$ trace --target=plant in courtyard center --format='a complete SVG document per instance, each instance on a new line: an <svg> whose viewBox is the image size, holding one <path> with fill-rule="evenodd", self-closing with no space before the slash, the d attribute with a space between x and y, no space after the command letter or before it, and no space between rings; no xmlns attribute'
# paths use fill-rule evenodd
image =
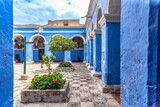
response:
<svg viewBox="0 0 160 107"><path fill-rule="evenodd" d="M59 89L63 88L64 85L66 81L66 80L61 78L63 78L63 75L57 71L53 72L53 73L48 75L44 74L43 76L35 75L31 82L30 90L31 89L38 89L42 90L47 89Z"/></svg>
<svg viewBox="0 0 160 107"><path fill-rule="evenodd" d="M52 55L54 54L50 54L50 56L43 55L42 58L43 61L41 63L41 68L43 68L44 63L48 68L49 74L50 72L52 69L51 70L51 65L56 57L54 56Z"/></svg>
<svg viewBox="0 0 160 107"><path fill-rule="evenodd" d="M63 37L59 35L55 37L51 37L51 40L49 42L50 48L49 46L49 51L53 52L57 51L61 51L63 56L63 62L64 60L64 52L66 51L70 51L76 48L77 46L78 48L78 46L77 42L73 42L72 39L67 38L69 37L65 38L67 37Z"/></svg>
<svg viewBox="0 0 160 107"><path fill-rule="evenodd" d="M69 62L60 62L59 65L59 67L71 67L73 65Z"/></svg>

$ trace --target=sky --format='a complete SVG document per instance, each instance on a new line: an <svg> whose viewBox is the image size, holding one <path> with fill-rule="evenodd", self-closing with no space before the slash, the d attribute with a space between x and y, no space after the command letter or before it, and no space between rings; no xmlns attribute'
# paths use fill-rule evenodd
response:
<svg viewBox="0 0 160 107"><path fill-rule="evenodd" d="M44 25L48 23L48 20L52 20L69 19L80 19L80 23L83 24L85 23L85 18L80 18L86 15L88 10L89 2L91 0L14 0L13 12L14 18L14 24L37 24Z"/></svg>

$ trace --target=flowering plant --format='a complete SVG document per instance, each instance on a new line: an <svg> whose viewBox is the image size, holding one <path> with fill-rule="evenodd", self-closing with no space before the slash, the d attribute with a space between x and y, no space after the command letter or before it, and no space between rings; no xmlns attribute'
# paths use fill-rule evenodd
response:
<svg viewBox="0 0 160 107"><path fill-rule="evenodd" d="M53 72L51 75L51 73L48 75L44 74L43 76L35 75L31 82L30 90L31 89L38 89L42 90L49 89L59 89L63 88L64 84L65 84L66 80L62 79L63 77L63 75L57 71Z"/></svg>

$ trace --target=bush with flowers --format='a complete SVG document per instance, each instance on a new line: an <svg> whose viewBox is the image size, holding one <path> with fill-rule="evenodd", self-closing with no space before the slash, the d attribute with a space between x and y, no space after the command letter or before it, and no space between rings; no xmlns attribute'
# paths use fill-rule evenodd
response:
<svg viewBox="0 0 160 107"><path fill-rule="evenodd" d="M63 75L57 71L54 71L52 74L50 71L48 75L44 74L43 76L35 75L31 82L30 90L31 89L38 89L42 90L49 89L59 89L63 88L64 85L66 81L66 80L61 78L63 78Z"/></svg>

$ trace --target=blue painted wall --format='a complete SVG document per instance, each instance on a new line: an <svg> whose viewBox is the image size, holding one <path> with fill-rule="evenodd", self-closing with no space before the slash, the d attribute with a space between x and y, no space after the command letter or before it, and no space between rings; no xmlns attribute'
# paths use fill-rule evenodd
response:
<svg viewBox="0 0 160 107"><path fill-rule="evenodd" d="M87 61L87 44L84 44L84 54L83 52L84 57L84 61L88 62Z"/></svg>
<svg viewBox="0 0 160 107"><path fill-rule="evenodd" d="M13 77L14 73L13 68L13 57L14 59L13 52L13 40L12 42L13 35L12 37L13 33L12 29L13 23L13 1L11 0L0 0L0 74L1 72L0 79L0 106L3 107L13 107Z"/></svg>
<svg viewBox="0 0 160 107"><path fill-rule="evenodd" d="M102 42L101 38L101 34L96 34L94 35L93 44L93 68L94 66L93 70L97 72L101 72L101 40Z"/></svg>
<svg viewBox="0 0 160 107"><path fill-rule="evenodd" d="M93 39L90 39L89 44L89 53L90 53L89 55L90 59L89 57L89 62L90 66L93 66Z"/></svg>
<svg viewBox="0 0 160 107"><path fill-rule="evenodd" d="M62 52L58 51L56 51L52 54L57 58L53 61L63 61L63 57Z"/></svg>
<svg viewBox="0 0 160 107"><path fill-rule="evenodd" d="M67 61L71 61L71 51L65 51L65 55L64 60Z"/></svg>
<svg viewBox="0 0 160 107"><path fill-rule="evenodd" d="M60 34L60 35L71 38L72 36L76 35L80 35L84 37L86 40L86 34L85 32L83 33L84 32L80 33L76 33L72 32L74 33L39 33L40 35L44 36L44 37L46 40L46 42L49 42L51 36L52 37L54 35ZM86 29L84 28L44 28L44 31L83 31ZM30 60L37 61L38 58L33 57L36 56L33 52L33 45L29 44L28 46L27 44L27 60ZM14 32L14 35L19 34L20 34L26 37L26 41L29 42L32 36L33 36L38 33L29 33L20 32L18 33ZM14 28L14 31L33 31L38 30L38 28ZM59 52L57 53L57 52L53 54L55 54L57 58L56 57L55 61L59 61L62 60L62 56L61 52L59 55ZM48 44L47 44L45 44L45 53L46 55L50 55L52 53L48 50L49 46ZM39 56L38 53L37 56Z"/></svg>
<svg viewBox="0 0 160 107"><path fill-rule="evenodd" d="M105 84L110 85L120 85L120 24L118 23L107 23L103 25L102 30L102 39L103 37L102 42L102 80Z"/></svg>
<svg viewBox="0 0 160 107"><path fill-rule="evenodd" d="M72 50L71 53L71 61L78 61L78 57L80 57L80 61L83 61L84 57L83 59L84 54L82 53L84 53L83 50Z"/></svg>
<svg viewBox="0 0 160 107"><path fill-rule="evenodd" d="M89 46L90 43L88 41L87 46L87 54L88 52L87 57L87 62L90 66L90 50L89 52L90 48L90 44Z"/></svg>
<svg viewBox="0 0 160 107"><path fill-rule="evenodd" d="M14 61L17 61L15 59L15 55L18 54L20 58L20 61L24 61L24 50L14 50Z"/></svg>
<svg viewBox="0 0 160 107"><path fill-rule="evenodd" d="M39 61L39 50L33 50L33 61Z"/></svg>
<svg viewBox="0 0 160 107"><path fill-rule="evenodd" d="M122 105L125 107L131 106L144 107L160 107L160 87L159 89L160 83L160 29L160 21L159 6L160 1L158 0L133 1L123 0L122 0L121 25L121 97Z"/></svg>

